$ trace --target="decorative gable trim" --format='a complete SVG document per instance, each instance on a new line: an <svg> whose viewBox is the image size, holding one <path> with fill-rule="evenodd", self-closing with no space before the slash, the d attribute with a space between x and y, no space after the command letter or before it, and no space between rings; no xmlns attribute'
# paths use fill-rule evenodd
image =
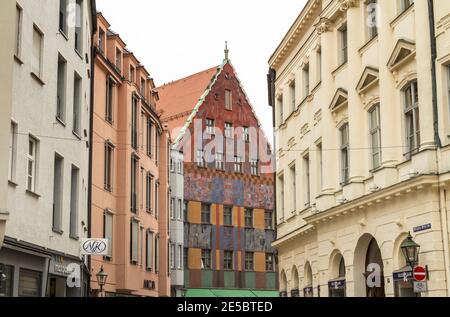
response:
<svg viewBox="0 0 450 317"><path fill-rule="evenodd" d="M348 101L348 92L345 90L341 88L339 88L336 92L329 107L332 112L335 112L339 110L343 107L347 105Z"/></svg>
<svg viewBox="0 0 450 317"><path fill-rule="evenodd" d="M416 55L416 46L414 42L408 41L404 39L400 39L397 43L390 57L387 65L390 70L394 71L399 68Z"/></svg>
<svg viewBox="0 0 450 317"><path fill-rule="evenodd" d="M379 70L375 68L369 66L367 67L366 67L357 85L356 89L359 94L362 94L370 88L377 84L379 80Z"/></svg>

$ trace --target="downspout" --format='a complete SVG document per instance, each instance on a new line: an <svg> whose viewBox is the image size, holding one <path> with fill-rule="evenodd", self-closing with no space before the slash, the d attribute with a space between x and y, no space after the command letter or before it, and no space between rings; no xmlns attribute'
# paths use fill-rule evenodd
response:
<svg viewBox="0 0 450 317"><path fill-rule="evenodd" d="M433 123L435 146L441 149L442 145L439 134L439 126L437 97L436 66L437 54L436 37L435 28L434 5L434 0L428 0L429 28L430 35L431 57L431 65L432 87L432 97L433 119Z"/></svg>
<svg viewBox="0 0 450 317"><path fill-rule="evenodd" d="M97 52L94 44L96 29L96 27L91 36L91 66L90 105L89 135L89 159L88 192L88 237L91 238L92 236L92 186L93 164L93 128L94 106L94 100L95 66L96 54ZM88 278L88 294L85 296L89 297L90 292L91 288L91 275L92 263L91 256L88 256L88 267L89 271ZM96 13L92 15L94 15L96 20ZM96 25L96 23L92 22Z"/></svg>

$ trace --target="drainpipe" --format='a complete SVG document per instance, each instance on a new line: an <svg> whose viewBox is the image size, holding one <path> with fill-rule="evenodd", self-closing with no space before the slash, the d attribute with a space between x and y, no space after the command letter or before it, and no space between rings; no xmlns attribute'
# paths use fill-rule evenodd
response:
<svg viewBox="0 0 450 317"><path fill-rule="evenodd" d="M439 134L438 110L437 97L436 69L437 52L436 39L435 28L434 5L434 0L427 0L428 4L429 26L431 50L431 64L432 86L432 96L433 116L433 120L434 136L435 144L437 148L441 148L442 145Z"/></svg>
<svg viewBox="0 0 450 317"><path fill-rule="evenodd" d="M440 199L439 203L441 219L441 224L442 228L441 229L443 238L444 254L444 263L445 267L446 281L447 297L450 296L450 262L449 243L448 228L449 230L448 223L448 212L446 200L447 196L446 190L442 188L439 188L439 199Z"/></svg>

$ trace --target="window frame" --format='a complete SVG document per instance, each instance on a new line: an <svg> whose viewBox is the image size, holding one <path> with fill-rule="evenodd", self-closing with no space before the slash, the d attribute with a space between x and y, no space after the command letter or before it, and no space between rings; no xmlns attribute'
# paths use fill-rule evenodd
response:
<svg viewBox="0 0 450 317"><path fill-rule="evenodd" d="M412 156L420 151L421 141L420 119L419 88L417 79L414 79L407 84L403 87L402 92L404 107L405 132L406 140L406 153L404 154L407 159L410 159ZM408 104L408 98L410 98L411 104ZM408 91L410 91L410 95L408 97ZM414 143L414 148L412 147L412 143ZM411 134L411 128L413 129ZM417 101L416 98L416 93L417 95Z"/></svg>
<svg viewBox="0 0 450 317"><path fill-rule="evenodd" d="M254 252L245 252L245 271L248 271L253 272L255 267L254 266L254 259L255 255Z"/></svg>
<svg viewBox="0 0 450 317"><path fill-rule="evenodd" d="M109 192L113 192L113 187L114 159L114 153L115 147L110 141L106 141L108 142L105 142L104 161L104 189L108 191Z"/></svg>
<svg viewBox="0 0 450 317"><path fill-rule="evenodd" d="M39 140L31 135L29 135L28 143L28 147L33 146L33 154L30 154L30 150L28 148L27 155L27 181L26 186L27 190L31 192L36 193L37 183L37 174L39 154ZM30 174L30 162L32 163L31 168L32 166L32 170ZM31 179L31 188L30 185L30 177Z"/></svg>
<svg viewBox="0 0 450 317"><path fill-rule="evenodd" d="M347 22L346 22L342 24L338 30L339 38L339 65L343 65L347 63L348 61L348 31Z"/></svg>
<svg viewBox="0 0 450 317"><path fill-rule="evenodd" d="M233 226L233 207L231 206L224 206L223 213L223 225L226 226Z"/></svg>
<svg viewBox="0 0 450 317"><path fill-rule="evenodd" d="M201 269L204 270L211 270L212 268L211 254L211 250L209 249L202 249L201 252Z"/></svg>
<svg viewBox="0 0 450 317"><path fill-rule="evenodd" d="M252 208L245 208L244 211L244 224L245 228L249 228L250 229L254 228L254 209Z"/></svg>
<svg viewBox="0 0 450 317"><path fill-rule="evenodd" d="M231 111L233 110L233 94L231 90L229 89L225 89L225 109Z"/></svg>
<svg viewBox="0 0 450 317"><path fill-rule="evenodd" d="M8 180L15 183L16 177L17 154L18 127L18 125L16 122L12 121L11 120L10 129L10 134L9 153L8 158L9 156L8 173Z"/></svg>
<svg viewBox="0 0 450 317"><path fill-rule="evenodd" d="M225 250L224 252L223 263L223 267L225 271L230 271L234 270L234 252L229 250Z"/></svg>
<svg viewBox="0 0 450 317"><path fill-rule="evenodd" d="M350 144L349 137L349 124L347 121L346 123L342 125L339 129L340 137L340 150L341 172L341 185L345 185L348 184L349 180L350 170L350 150L349 152L350 147L349 142Z"/></svg>
<svg viewBox="0 0 450 317"><path fill-rule="evenodd" d="M202 224L211 224L211 209L212 205L207 203L202 203L201 208L201 220ZM206 222L206 217L208 218ZM207 207L207 212L206 210Z"/></svg>
<svg viewBox="0 0 450 317"><path fill-rule="evenodd" d="M371 161L372 171L380 167L381 167L382 159L381 129L380 112L380 105L381 104L377 103L370 108L368 112L369 116L369 135L371 147ZM374 138L376 138L378 143L377 147L374 146ZM374 118L376 121L376 126L373 126ZM375 158L378 154L378 162L375 161ZM372 117L375 116L375 118Z"/></svg>

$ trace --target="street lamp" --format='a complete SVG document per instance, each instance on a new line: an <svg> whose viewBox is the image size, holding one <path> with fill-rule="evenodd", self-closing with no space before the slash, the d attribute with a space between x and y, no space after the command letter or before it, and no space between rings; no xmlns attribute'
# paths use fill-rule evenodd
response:
<svg viewBox="0 0 450 317"><path fill-rule="evenodd" d="M103 288L106 283L106 282L108 275L103 269L103 266L101 266L100 270L96 275L98 283L100 287L100 293L102 296L103 292Z"/></svg>
<svg viewBox="0 0 450 317"><path fill-rule="evenodd" d="M420 247L420 245L413 241L411 234L409 232L408 236L404 242L400 245L403 254L406 260L407 264L414 270L415 266L419 263L418 258Z"/></svg>

